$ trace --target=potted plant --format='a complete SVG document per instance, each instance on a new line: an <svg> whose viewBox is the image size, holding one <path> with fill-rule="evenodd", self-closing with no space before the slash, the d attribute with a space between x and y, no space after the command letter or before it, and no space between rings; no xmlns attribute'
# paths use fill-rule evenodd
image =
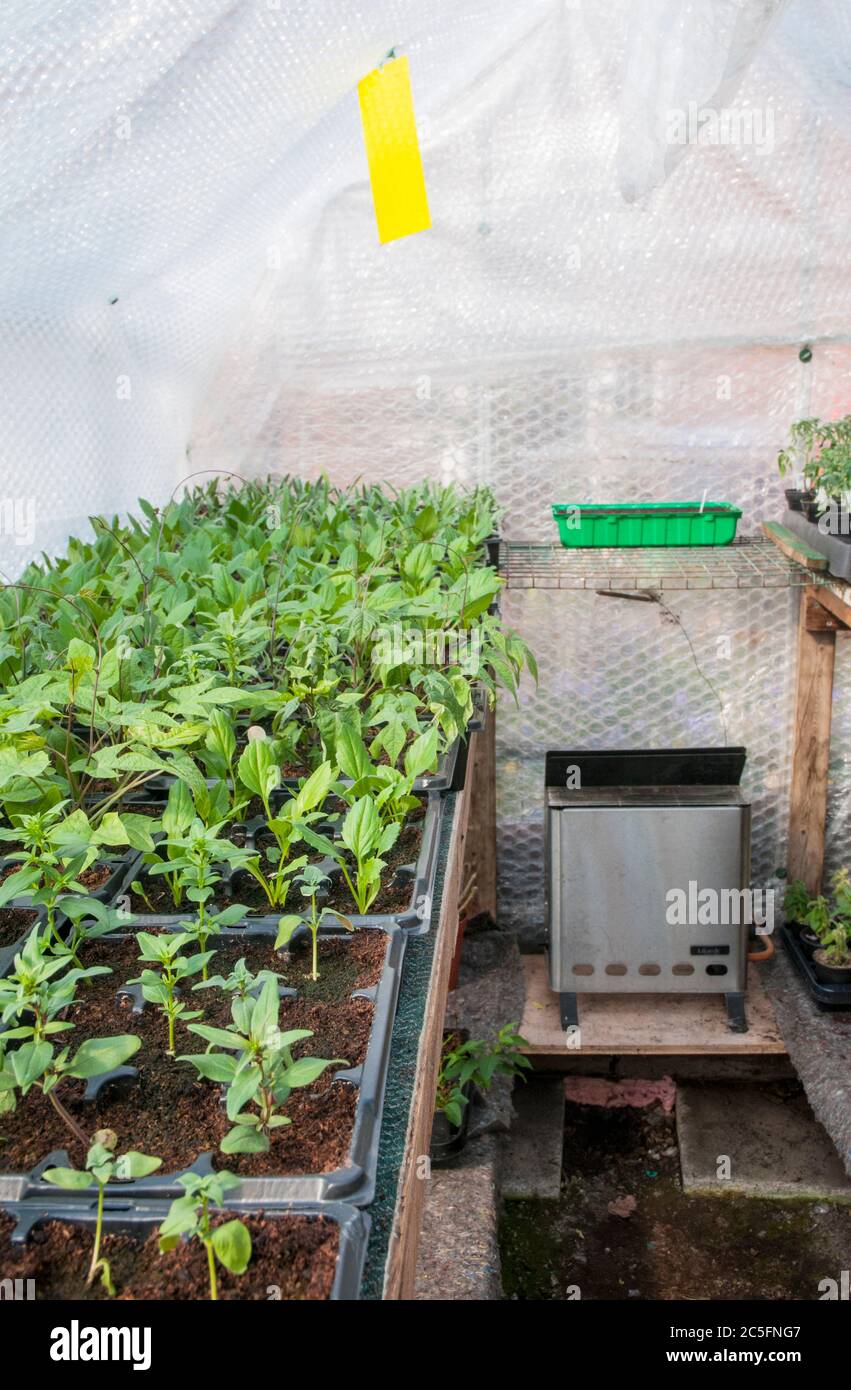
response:
<svg viewBox="0 0 851 1390"><path fill-rule="evenodd" d="M468 1139L471 1103L476 1095L489 1089L497 1075L518 1077L531 1067L531 1061L519 1050L527 1044L517 1031L517 1024L503 1025L494 1041L470 1039L464 1031L447 1031L444 1036L435 1100L435 1111L431 1142L431 1157L433 1165L446 1165L462 1152Z"/></svg>
<svg viewBox="0 0 851 1390"><path fill-rule="evenodd" d="M833 876L831 883L833 890L832 911L825 911L825 900L821 898L815 900L819 907L817 913L811 910L808 918L819 939L820 944L813 954L813 962L817 977L825 984L851 985L851 882L847 869L841 869Z"/></svg>
<svg viewBox="0 0 851 1390"><path fill-rule="evenodd" d="M789 446L779 452L777 463L781 478L791 474L794 486L785 490L786 501L793 510L804 510L804 503L808 505L815 502L815 490L811 485L811 475L821 448L821 423L816 417L795 422L791 425Z"/></svg>
<svg viewBox="0 0 851 1390"><path fill-rule="evenodd" d="M838 519L851 512L851 414L834 421L822 421L815 417L795 422L791 427L789 446L778 454L778 468L782 478L791 475L795 485L784 492L791 509L800 511L814 523L828 510L834 510ZM831 533L846 536L848 527L831 526Z"/></svg>
<svg viewBox="0 0 851 1390"><path fill-rule="evenodd" d="M788 887L783 904L787 928L794 934L806 956L811 959L815 950L820 946L819 937L807 919L811 904L810 896L802 880L796 880Z"/></svg>

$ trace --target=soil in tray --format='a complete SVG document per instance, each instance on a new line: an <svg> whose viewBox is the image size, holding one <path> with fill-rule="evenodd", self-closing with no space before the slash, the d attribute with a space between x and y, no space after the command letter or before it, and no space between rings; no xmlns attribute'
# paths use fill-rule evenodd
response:
<svg viewBox="0 0 851 1390"><path fill-rule="evenodd" d="M331 1295L339 1241L339 1227L327 1218L299 1216L269 1217L260 1214L242 1217L252 1237L252 1260L243 1276L230 1275L221 1265L217 1269L218 1297L223 1300L268 1300L270 1287L279 1288L281 1300L326 1300ZM85 1279L92 1250L93 1228L54 1220L33 1229L25 1245L11 1244L12 1219L0 1212L0 1264L4 1278L34 1279L37 1299L48 1301L100 1301L108 1298L99 1281L87 1290ZM207 1300L209 1291L206 1256L203 1247L195 1240L161 1256L155 1229L148 1234L106 1233L101 1251L109 1261L118 1300ZM221 1213L212 1224L232 1219L231 1213Z"/></svg>
<svg viewBox="0 0 851 1390"><path fill-rule="evenodd" d="M152 1006L134 1014L129 997L116 998L116 988L139 972L133 941L97 944L86 952L86 964L110 963L114 974L94 978L72 1010L74 1046L87 1037L131 1033L142 1038L142 1047L129 1063L138 1069L138 1079L104 1084L95 1102L83 1103L83 1082L63 1082L60 1097L87 1134L102 1126L116 1130L123 1148L137 1149L163 1158L164 1173L190 1165L200 1152L216 1149L230 1126L221 1104L221 1087L199 1079L192 1065L166 1056L166 1021ZM346 1164L357 1102L357 1088L335 1079L331 1068L310 1087L293 1091L285 1109L292 1123L275 1131L269 1154L216 1156L215 1164L245 1175L290 1174L331 1171ZM295 1046L294 1054L341 1058L350 1066L360 1065L365 1058L373 1016L373 1003L363 998L349 999L340 974L330 969L314 988L326 987L336 1002L312 998L286 998L281 1001L280 1027L310 1029L315 1036ZM52 1149L66 1148L74 1164L83 1162L81 1147L41 1092L34 1089L0 1125L0 1171L27 1172ZM230 998L216 988L192 996L192 1006L202 1007L206 1021L221 1028L230 1021ZM251 960L248 940L218 953L213 973L222 972L242 954ZM177 1054L203 1050L203 1042L178 1021L176 1035ZM367 959L355 967L364 979L375 974L375 945L368 941ZM350 947L332 941L331 958ZM386 942L384 934L368 933L378 937L382 957ZM254 964L268 964L268 950Z"/></svg>
<svg viewBox="0 0 851 1390"><path fill-rule="evenodd" d="M13 945L30 930L38 915L37 911L7 906L0 910L0 948L8 947Z"/></svg>

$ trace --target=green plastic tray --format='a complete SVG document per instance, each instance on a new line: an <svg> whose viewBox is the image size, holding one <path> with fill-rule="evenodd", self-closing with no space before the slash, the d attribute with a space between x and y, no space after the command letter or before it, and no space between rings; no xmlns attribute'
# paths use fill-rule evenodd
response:
<svg viewBox="0 0 851 1390"><path fill-rule="evenodd" d="M561 542L565 547L580 548L726 545L733 541L741 511L729 503L708 502L685 502L612 504L553 504L553 515L558 525Z"/></svg>

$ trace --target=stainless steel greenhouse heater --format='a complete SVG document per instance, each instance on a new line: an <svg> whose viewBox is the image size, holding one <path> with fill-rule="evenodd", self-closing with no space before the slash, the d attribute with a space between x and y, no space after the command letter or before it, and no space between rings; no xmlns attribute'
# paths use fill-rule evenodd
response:
<svg viewBox="0 0 851 1390"><path fill-rule="evenodd" d="M750 841L751 808L739 786L746 759L745 747L698 749L548 752L546 756L545 861L550 985L560 996L561 1023L565 1029L578 1024L577 993L723 993L730 1029L747 1032L745 1003L749 923Z"/></svg>

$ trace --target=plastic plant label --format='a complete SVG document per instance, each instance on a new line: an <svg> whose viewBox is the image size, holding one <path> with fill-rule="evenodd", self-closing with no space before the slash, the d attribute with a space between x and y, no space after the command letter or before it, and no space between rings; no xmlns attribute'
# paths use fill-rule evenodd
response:
<svg viewBox="0 0 851 1390"><path fill-rule="evenodd" d="M358 91L365 144L380 242L385 243L429 228L431 223L413 105L408 60L403 57L389 61L363 78L358 85Z"/></svg>

